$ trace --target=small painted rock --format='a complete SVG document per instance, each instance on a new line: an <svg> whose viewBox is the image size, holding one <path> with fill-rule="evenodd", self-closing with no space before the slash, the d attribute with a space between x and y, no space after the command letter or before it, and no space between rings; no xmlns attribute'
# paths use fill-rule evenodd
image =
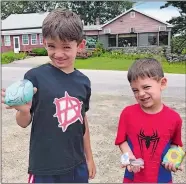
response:
<svg viewBox="0 0 186 184"><path fill-rule="evenodd" d="M125 165L129 165L130 164L129 159L129 153L127 152L121 155L121 163Z"/></svg>
<svg viewBox="0 0 186 184"><path fill-rule="evenodd" d="M34 91L33 84L28 80L24 79L16 82L11 85L6 89L5 100L5 104L10 105L8 106L22 105L27 103L31 101L33 97L34 93Z"/></svg>
<svg viewBox="0 0 186 184"><path fill-rule="evenodd" d="M177 169L181 164L184 158L185 154L185 153L182 148L178 146L178 147L176 146L171 148L170 148L166 154L163 159L163 162L164 164L170 162L174 164Z"/></svg>
<svg viewBox="0 0 186 184"><path fill-rule="evenodd" d="M143 166L144 164L144 160L140 158L132 160L130 160L131 165L134 166Z"/></svg>

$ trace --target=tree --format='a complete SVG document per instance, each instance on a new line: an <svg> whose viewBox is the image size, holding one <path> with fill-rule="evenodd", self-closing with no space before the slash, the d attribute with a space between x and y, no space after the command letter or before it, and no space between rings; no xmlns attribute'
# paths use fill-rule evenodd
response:
<svg viewBox="0 0 186 184"><path fill-rule="evenodd" d="M172 6L178 8L178 10L180 14L180 16L178 17L173 18L169 21L167 22L175 26L173 28L172 32L174 36L176 34L186 35L186 2L184 1L168 1L165 5L160 7L161 9L164 8L169 7L167 6Z"/></svg>
<svg viewBox="0 0 186 184"><path fill-rule="evenodd" d="M9 15L13 14L30 13L46 12L55 9L58 2L56 1L2 1L1 4L1 18L4 19L8 17ZM66 2L61 2L61 7L62 7L64 3L68 3Z"/></svg>
<svg viewBox="0 0 186 184"><path fill-rule="evenodd" d="M183 52L186 48L186 3L183 1L168 1L165 5L160 7L161 8L165 8L169 6L177 7L180 14L180 16L173 18L169 21L167 22L174 26L172 30L172 33L174 37L172 39L172 44L171 42L172 47L172 51L178 53L183 53Z"/></svg>
<svg viewBox="0 0 186 184"><path fill-rule="evenodd" d="M109 20L113 19L114 18L125 11L131 8L132 8L133 2L131 1L72 1L68 3L66 7L67 8L79 14L84 21L85 25L90 24L95 24L96 19L99 18L100 24L103 24Z"/></svg>
<svg viewBox="0 0 186 184"><path fill-rule="evenodd" d="M66 8L71 10L77 13L84 21L85 25L90 24L95 24L96 20L96 18L99 18L101 24L102 24L122 13L126 10L130 9L132 7L133 3L132 1L5 1L1 2L1 16L3 20L11 14L20 13L33 13L50 11L54 9L59 7L62 8Z"/></svg>

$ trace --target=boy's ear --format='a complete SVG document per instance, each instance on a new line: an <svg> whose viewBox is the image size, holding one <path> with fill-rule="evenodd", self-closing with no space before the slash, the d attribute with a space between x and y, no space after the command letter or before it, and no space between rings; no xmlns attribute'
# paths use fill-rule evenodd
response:
<svg viewBox="0 0 186 184"><path fill-rule="evenodd" d="M84 38L82 41L78 46L78 51L84 50L85 49L86 41Z"/></svg>
<svg viewBox="0 0 186 184"><path fill-rule="evenodd" d="M43 38L43 44L46 50L47 46L46 39Z"/></svg>
<svg viewBox="0 0 186 184"><path fill-rule="evenodd" d="M161 90L164 90L167 86L167 78L163 77L160 82L161 82Z"/></svg>

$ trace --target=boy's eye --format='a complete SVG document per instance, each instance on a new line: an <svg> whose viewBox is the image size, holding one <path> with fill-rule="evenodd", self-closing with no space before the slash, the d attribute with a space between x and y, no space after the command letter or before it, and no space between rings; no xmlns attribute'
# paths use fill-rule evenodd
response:
<svg viewBox="0 0 186 184"><path fill-rule="evenodd" d="M63 47L66 49L70 49L70 47L66 46L67 47Z"/></svg>
<svg viewBox="0 0 186 184"><path fill-rule="evenodd" d="M151 87L149 86L145 86L144 89L149 89Z"/></svg>
<svg viewBox="0 0 186 184"><path fill-rule="evenodd" d="M54 48L54 45L48 45L49 48Z"/></svg>
<svg viewBox="0 0 186 184"><path fill-rule="evenodd" d="M137 93L139 91L137 90L133 90L133 93Z"/></svg>

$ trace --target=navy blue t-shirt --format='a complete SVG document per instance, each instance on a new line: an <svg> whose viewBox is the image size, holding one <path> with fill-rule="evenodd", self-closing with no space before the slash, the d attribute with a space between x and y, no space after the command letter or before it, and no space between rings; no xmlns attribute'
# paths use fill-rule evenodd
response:
<svg viewBox="0 0 186 184"><path fill-rule="evenodd" d="M31 109L32 119L32 125L30 139L29 164L28 173L39 175L58 175L69 171L79 164L85 161L83 141L83 136L85 132L85 128L84 119L85 113L89 108L89 103L91 92L90 82L89 78L76 69L72 73L68 74L48 63L30 70L25 74L24 78L30 80L37 89L37 93L34 95Z"/></svg>

